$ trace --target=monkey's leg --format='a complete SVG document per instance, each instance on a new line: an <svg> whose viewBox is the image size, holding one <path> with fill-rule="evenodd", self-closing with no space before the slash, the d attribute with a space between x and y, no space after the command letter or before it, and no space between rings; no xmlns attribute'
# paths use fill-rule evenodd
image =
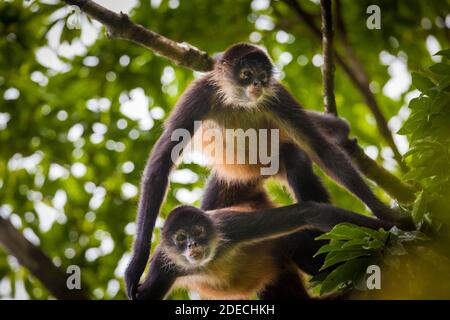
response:
<svg viewBox="0 0 450 320"><path fill-rule="evenodd" d="M278 240L280 250L283 251L286 256L292 259L295 264L303 271L311 275L315 275L319 273L319 270L323 264L325 255L320 255L316 257L313 257L316 252L324 245L328 243L328 240L315 240L315 238L323 234L323 231L316 229L306 229L299 232L289 235Z"/></svg>
<svg viewBox="0 0 450 320"><path fill-rule="evenodd" d="M257 179L249 181L222 181L216 174L212 173L208 180L205 189L205 193L201 205L201 209L205 210L212 210L241 205L249 205L256 209L261 209L273 207L263 187L263 179Z"/></svg>
<svg viewBox="0 0 450 320"><path fill-rule="evenodd" d="M296 145L288 143L283 145L281 154L284 155L283 162L285 168L287 181L298 202L303 201L312 201L330 203L330 197L327 190L318 176L314 173L312 162L308 155ZM323 256L313 258L313 256L321 246L327 243L327 241L315 241L314 238L324 233L317 229L306 229L285 237L279 240L282 244L280 248L286 250L287 255L293 259L293 260L301 270L309 274L317 274L319 269L323 263ZM281 288L286 284L280 283Z"/></svg>
<svg viewBox="0 0 450 320"><path fill-rule="evenodd" d="M281 150L280 154L284 157L282 159L286 173L286 179L297 201L310 201L330 203L330 197L328 192L321 180L315 173L313 169L312 161L307 154L296 145L291 143L286 143L281 146Z"/></svg>
<svg viewBox="0 0 450 320"><path fill-rule="evenodd" d="M305 283L298 269L308 274L313 275L318 274L320 269L324 262L324 255L313 257L320 247L328 242L327 240L316 240L314 238L324 233L316 229L305 229L277 240L277 248L283 257L282 261L290 261L290 264L295 264L297 270L284 268L279 277L268 286L262 293L262 295L258 294L260 298L265 300L280 299L280 300L289 299L301 300L312 299L305 288Z"/></svg>
<svg viewBox="0 0 450 320"><path fill-rule="evenodd" d="M310 296L305 288L301 275L298 270L288 258L282 259L281 257L280 264L280 272L278 278L273 282L266 287L260 292L257 293L258 298L262 300L309 300Z"/></svg>

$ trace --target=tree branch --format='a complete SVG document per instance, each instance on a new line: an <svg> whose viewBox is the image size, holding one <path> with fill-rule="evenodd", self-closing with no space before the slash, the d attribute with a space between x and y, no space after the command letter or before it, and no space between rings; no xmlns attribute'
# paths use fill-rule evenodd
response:
<svg viewBox="0 0 450 320"><path fill-rule="evenodd" d="M364 77L365 71L360 68L355 68L348 65L344 60L334 48L334 54L338 63L340 64L344 71L361 93L367 106L368 106L375 118L379 132L383 137L393 152L395 159L403 171L407 171L407 168L397 147L393 139L392 134L383 115L374 95L370 90L369 83L367 76ZM286 4L292 8L297 15L308 27L317 38L322 39L321 31L317 26L312 15L305 11L300 5L297 0L283 0Z"/></svg>
<svg viewBox="0 0 450 320"><path fill-rule="evenodd" d="M63 0L70 5L76 5L84 12L106 25L113 34L118 35L123 39L135 42L157 52L161 55L176 63L198 71L211 71L215 61L205 53L188 44L182 44L175 42L130 21L127 16L117 14L89 0ZM355 163L363 173L376 183L395 199L401 202L410 202L414 197L414 191L408 186L404 184L396 177L376 163L375 161L365 155L362 149L358 146L351 146L351 155ZM316 36L321 37L321 31L315 24L313 17L307 13L297 4L295 0L284 0L287 4L292 4L294 9L304 20ZM360 83L351 69L339 55L335 51L335 56L338 62L354 83ZM380 112L382 120L378 119L377 123L382 122L386 123ZM189 54L186 53L186 48L190 48ZM352 145L351 140L348 145ZM390 136L389 129L387 134Z"/></svg>
<svg viewBox="0 0 450 320"><path fill-rule="evenodd" d="M173 61L177 64L198 71L208 71L212 69L215 61L204 52L187 43L178 43L159 34L149 30L140 25L133 23L126 14L122 13L118 14L113 12L90 0L63 0L70 5L76 5L83 11L103 24L107 27L109 36L129 40L148 48L157 53Z"/></svg>
<svg viewBox="0 0 450 320"><path fill-rule="evenodd" d="M347 154L351 157L352 161L366 177L374 182L390 196L399 202L405 204L411 204L415 199L415 193L417 190L412 186L404 183L395 176L380 165L374 160L367 156L362 148L357 144L356 140L347 140L346 144L343 147Z"/></svg>
<svg viewBox="0 0 450 320"><path fill-rule="evenodd" d="M66 283L66 275L52 263L49 257L38 248L28 241L20 232L16 230L10 222L0 216L0 243L6 250L10 254L18 260L20 264L27 268L49 291L53 295L58 299L73 300L84 300L89 299L85 292L78 290L68 290Z"/></svg>
<svg viewBox="0 0 450 320"><path fill-rule="evenodd" d="M359 82L368 84L369 82L367 74L359 60L356 56L352 48L348 39L346 26L343 20L342 13L342 4L340 0L335 0L335 6L336 28L336 34L340 37L340 42L344 48L347 59L349 61L350 67L354 73L356 78Z"/></svg>
<svg viewBox="0 0 450 320"><path fill-rule="evenodd" d="M414 200L414 189L402 183L395 183L398 179L366 155L361 147L357 144L356 140L347 140L343 147L351 157L353 161L358 167L369 179L373 180L389 194L400 202L406 203ZM336 103L334 93L334 74L333 49L332 4L331 0L321 0L322 24L322 37L324 61L322 70L324 86L324 98L326 111L337 116Z"/></svg>
<svg viewBox="0 0 450 320"><path fill-rule="evenodd" d="M322 68L323 81L324 97L326 112L333 114L336 116L338 115L336 105L334 91L334 68L333 54L334 56L333 47L333 27L332 12L331 10L332 4L331 0L321 0L322 26L322 42L324 61Z"/></svg>

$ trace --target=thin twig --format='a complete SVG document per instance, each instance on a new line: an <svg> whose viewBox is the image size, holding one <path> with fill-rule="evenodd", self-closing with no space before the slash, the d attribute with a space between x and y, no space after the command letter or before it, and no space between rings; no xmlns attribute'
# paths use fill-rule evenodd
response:
<svg viewBox="0 0 450 320"><path fill-rule="evenodd" d="M335 99L334 90L334 68L333 33L333 27L332 12L331 10L332 4L331 0L321 0L322 26L322 42L324 62L322 68L324 99L326 112L338 116Z"/></svg>
<svg viewBox="0 0 450 320"><path fill-rule="evenodd" d="M334 50L336 59L353 83L361 93L367 106L368 106L375 118L378 130L389 146L392 149L395 159L403 171L407 171L407 168L397 147L393 139L392 133L389 128L386 119L382 113L374 95L373 94L370 89L368 79L361 76L364 74L361 68L357 68L348 65L344 59ZM301 20L307 25L312 32L318 39L322 38L320 29L317 26L313 16L304 10L300 5L297 0L282 0L292 8L299 18Z"/></svg>

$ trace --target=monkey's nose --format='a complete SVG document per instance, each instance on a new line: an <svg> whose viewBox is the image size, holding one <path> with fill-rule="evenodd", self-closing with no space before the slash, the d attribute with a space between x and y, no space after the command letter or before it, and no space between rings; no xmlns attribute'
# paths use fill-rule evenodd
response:
<svg viewBox="0 0 450 320"><path fill-rule="evenodd" d="M197 243L194 241L189 241L187 245L189 249L193 249L193 248L197 247Z"/></svg>
<svg viewBox="0 0 450 320"><path fill-rule="evenodd" d="M261 86L261 82L258 80L253 80L253 85L257 87Z"/></svg>

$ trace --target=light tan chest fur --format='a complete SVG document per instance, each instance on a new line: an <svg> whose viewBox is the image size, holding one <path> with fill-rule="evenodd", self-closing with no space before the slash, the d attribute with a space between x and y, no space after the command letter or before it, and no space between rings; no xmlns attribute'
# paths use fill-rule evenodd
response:
<svg viewBox="0 0 450 320"><path fill-rule="evenodd" d="M203 299L245 299L264 288L268 284L276 278L278 269L272 251L272 245L266 241L258 244L248 245L234 249L226 253L226 257L219 257L211 263L202 271L194 275L186 276L178 278L174 286L186 288L190 290L197 291Z"/></svg>
<svg viewBox="0 0 450 320"><path fill-rule="evenodd" d="M276 157L279 161L279 156L275 154L277 150L272 148L274 142L278 144L278 152L281 143L289 140L285 132L281 129L263 112L257 109L253 110L231 109L228 112L212 113L208 120L202 122L201 129L196 132L194 139L194 146L206 156L214 170L218 175L230 180L249 180L261 176L261 168L269 165L261 161L261 154ZM271 134L272 129L278 129L278 135ZM266 135L263 133L265 128Z"/></svg>

